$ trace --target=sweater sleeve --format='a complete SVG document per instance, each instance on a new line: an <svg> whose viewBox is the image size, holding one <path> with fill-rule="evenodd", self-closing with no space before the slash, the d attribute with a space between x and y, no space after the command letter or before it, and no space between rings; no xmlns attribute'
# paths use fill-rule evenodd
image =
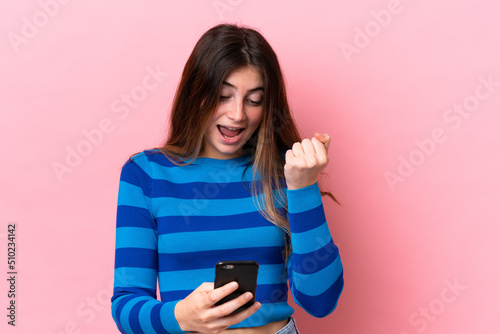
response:
<svg viewBox="0 0 500 334"><path fill-rule="evenodd" d="M291 190L287 190L288 212L288 217L290 224L293 251L287 263L290 289L296 303L310 314L316 317L325 317L335 309L344 285L343 274L343 269L338 249L333 240L327 223L322 202L320 191L317 183L308 187Z"/></svg>
<svg viewBox="0 0 500 334"><path fill-rule="evenodd" d="M158 300L156 294L158 270L157 231L156 221L151 209L151 185L152 181L150 165L147 158L144 154L140 154L124 165L121 172L118 196L115 255L114 286L111 309L113 318L118 328L121 333L185 333L179 326L174 315L175 302L165 303Z"/></svg>

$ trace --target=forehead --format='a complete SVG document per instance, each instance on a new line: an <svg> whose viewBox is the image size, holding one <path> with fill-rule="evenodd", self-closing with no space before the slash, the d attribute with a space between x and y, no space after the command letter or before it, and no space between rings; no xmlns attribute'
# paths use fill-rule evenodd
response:
<svg viewBox="0 0 500 334"><path fill-rule="evenodd" d="M235 87L241 86L263 86L263 79L260 71L256 67L252 66L245 67L241 67L234 70L228 74L223 83L227 86L237 86ZM254 88L256 87L249 87Z"/></svg>

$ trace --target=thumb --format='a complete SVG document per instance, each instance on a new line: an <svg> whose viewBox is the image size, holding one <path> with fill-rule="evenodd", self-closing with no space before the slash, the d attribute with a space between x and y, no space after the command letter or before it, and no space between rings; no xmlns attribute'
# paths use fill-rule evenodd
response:
<svg viewBox="0 0 500 334"><path fill-rule="evenodd" d="M212 282L204 282L194 290L197 290L201 292L206 292L214 290L214 283Z"/></svg>
<svg viewBox="0 0 500 334"><path fill-rule="evenodd" d="M321 134L317 132L315 132L314 137L320 141L324 145L327 152L330 144L331 139L330 135L326 134Z"/></svg>

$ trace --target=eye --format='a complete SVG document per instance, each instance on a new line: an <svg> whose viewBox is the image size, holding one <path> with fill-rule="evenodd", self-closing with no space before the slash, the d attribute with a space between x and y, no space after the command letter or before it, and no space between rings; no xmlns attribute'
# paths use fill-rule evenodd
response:
<svg viewBox="0 0 500 334"><path fill-rule="evenodd" d="M231 97L229 96L220 96L219 99L222 100L227 100Z"/></svg>
<svg viewBox="0 0 500 334"><path fill-rule="evenodd" d="M260 106L262 104L262 100L258 101L250 100L248 100L249 103L254 106Z"/></svg>

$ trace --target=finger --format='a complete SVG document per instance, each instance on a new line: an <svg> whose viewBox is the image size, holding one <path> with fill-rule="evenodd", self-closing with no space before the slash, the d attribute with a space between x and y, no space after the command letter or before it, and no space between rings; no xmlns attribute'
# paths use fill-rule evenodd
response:
<svg viewBox="0 0 500 334"><path fill-rule="evenodd" d="M257 302L253 304L253 305L246 309L233 315L229 315L224 317L220 317L216 320L214 321L214 325L215 325L221 328L227 328L232 325L240 323L240 322L254 314L256 311L260 309L261 305L259 302Z"/></svg>
<svg viewBox="0 0 500 334"><path fill-rule="evenodd" d="M201 284L196 290L203 291L209 291L214 290L214 283L212 282L205 282Z"/></svg>
<svg viewBox="0 0 500 334"><path fill-rule="evenodd" d="M331 139L330 135L326 134L321 134L317 132L316 132L314 136L317 139L325 146L326 150L327 152L328 150L330 145Z"/></svg>
<svg viewBox="0 0 500 334"><path fill-rule="evenodd" d="M327 134L321 134L317 132L315 132L314 137L318 139L321 142L326 145L329 144L330 138L331 137Z"/></svg>
<svg viewBox="0 0 500 334"><path fill-rule="evenodd" d="M294 156L296 156L296 157L304 155L304 152L302 146L300 142L297 142L293 144L292 149Z"/></svg>
<svg viewBox="0 0 500 334"><path fill-rule="evenodd" d="M251 300L253 296L251 292L247 292L237 297L224 303L225 304L220 305L213 309L213 311L218 313L219 316L225 316L229 315L240 307L244 305Z"/></svg>
<svg viewBox="0 0 500 334"><path fill-rule="evenodd" d="M208 301L209 305L207 306L212 306L217 302L226 296L233 292L237 290L239 284L235 282L231 282L211 291L208 295Z"/></svg>
<svg viewBox="0 0 500 334"><path fill-rule="evenodd" d="M311 141L316 151L318 157L321 155L326 156L327 154L327 147L320 141L314 137Z"/></svg>
<svg viewBox="0 0 500 334"><path fill-rule="evenodd" d="M285 158L285 165L286 163L286 162L291 160L294 156L293 151L290 149L286 151Z"/></svg>
<svg viewBox="0 0 500 334"><path fill-rule="evenodd" d="M308 139L304 139L302 142L302 147L305 154L306 155L312 157L314 157L316 154L316 150L313 144L312 140Z"/></svg>
<svg viewBox="0 0 500 334"><path fill-rule="evenodd" d="M234 315L227 317L231 324L235 324L240 323L240 322L254 314L257 310L259 310L261 306L260 302L255 302L253 305L246 309Z"/></svg>

